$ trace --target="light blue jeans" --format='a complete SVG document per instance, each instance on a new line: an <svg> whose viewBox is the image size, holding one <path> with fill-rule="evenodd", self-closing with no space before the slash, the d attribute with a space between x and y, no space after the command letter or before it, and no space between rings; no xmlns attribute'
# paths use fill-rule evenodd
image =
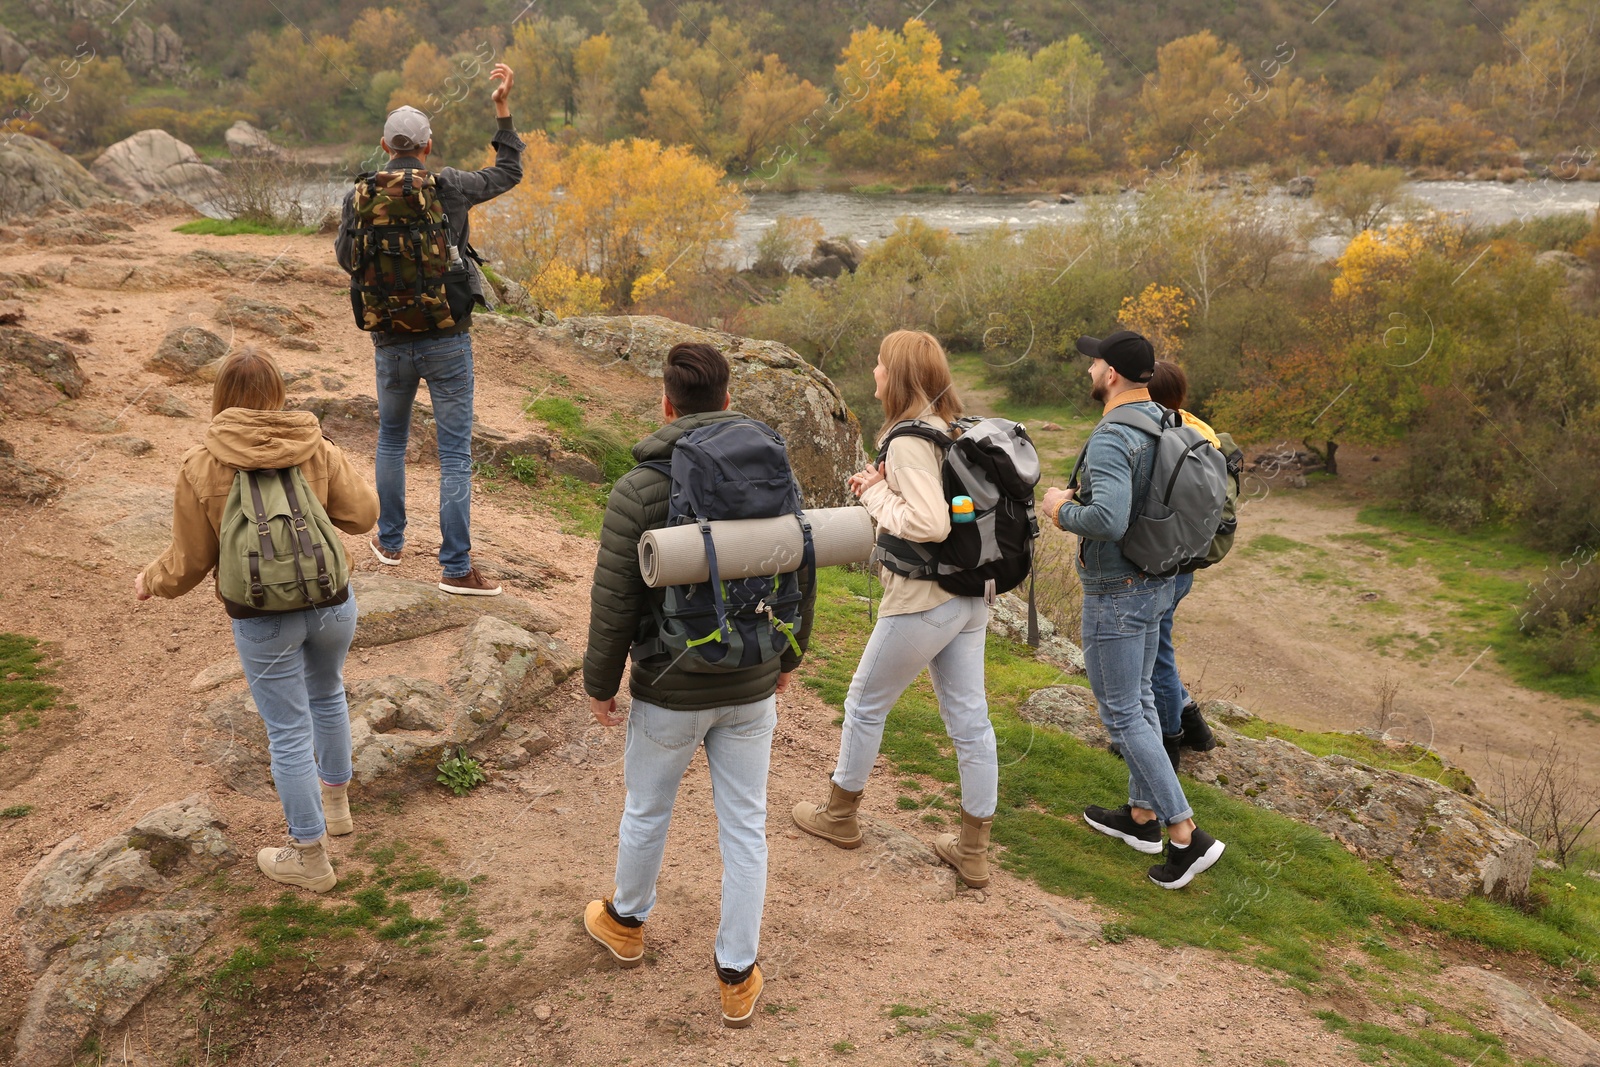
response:
<svg viewBox="0 0 1600 1067"><path fill-rule="evenodd" d="M1173 577L1173 603L1163 615L1160 622L1157 656L1153 670L1152 683L1161 729L1166 736L1173 736L1182 732L1182 711L1189 701L1190 695L1182 683L1175 660L1175 652L1172 636L1174 617L1177 605L1193 589L1193 572Z"/></svg>
<svg viewBox="0 0 1600 1067"><path fill-rule="evenodd" d="M1130 578L1125 589L1113 593L1087 594L1083 597L1082 634L1086 670L1103 724L1125 759L1129 772L1129 802L1135 807L1153 810L1167 826L1192 817L1192 812L1165 751L1152 683L1162 618L1172 607L1173 583L1171 579Z"/></svg>
<svg viewBox="0 0 1600 1067"><path fill-rule="evenodd" d="M440 563L445 577L462 577L471 570L470 549L471 436L473 418L474 374L470 333L374 346L380 425L376 449L375 476L380 505L377 540L386 551L402 550L406 526L405 463L413 406L419 382L426 381L435 419L440 475Z"/></svg>
<svg viewBox="0 0 1600 1067"><path fill-rule="evenodd" d="M629 715L624 760L625 804L620 826L613 906L619 916L645 920L653 909L668 830L680 783L697 749L703 744L709 768L723 869L720 924L715 946L716 961L721 968L740 972L755 963L758 951L767 874L766 802L772 738L777 719L775 696L752 703L699 711L669 710L634 698Z"/></svg>
<svg viewBox="0 0 1600 1067"><path fill-rule="evenodd" d="M323 837L325 827L318 779L332 786L348 782L352 777L350 720L342 675L343 664L355 633L358 610L353 591L342 605L232 621L234 639L251 693L267 731L272 773L292 838L309 842Z"/></svg>
<svg viewBox="0 0 1600 1067"><path fill-rule="evenodd" d="M998 765L995 733L989 718L984 679L985 648L988 608L981 597L957 597L924 612L880 617L865 648L847 694L839 760L831 780L842 789L854 792L864 789L878 754L887 717L906 688L927 668L938 700L940 713L957 755L963 810L977 818L992 817L997 807Z"/></svg>

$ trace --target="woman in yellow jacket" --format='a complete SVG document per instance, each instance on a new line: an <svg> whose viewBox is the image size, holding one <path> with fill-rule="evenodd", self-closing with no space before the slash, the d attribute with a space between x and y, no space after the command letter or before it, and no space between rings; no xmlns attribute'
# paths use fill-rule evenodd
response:
<svg viewBox="0 0 1600 1067"><path fill-rule="evenodd" d="M349 718L341 671L356 628L357 606L348 585L331 603L298 611L267 614L224 601L251 694L267 729L273 776L292 837L287 847L260 850L257 866L271 879L323 893L337 883L324 843L324 835L352 832L346 789L352 775ZM175 495L172 544L134 580L136 599L177 598L195 587L217 567L222 514L237 471L298 468L334 524L347 533L364 534L375 525L379 511L376 491L357 476L342 451L322 436L319 422L313 413L283 410L286 397L281 371L270 357L248 346L223 359L213 389L213 416L203 442L183 455Z"/></svg>

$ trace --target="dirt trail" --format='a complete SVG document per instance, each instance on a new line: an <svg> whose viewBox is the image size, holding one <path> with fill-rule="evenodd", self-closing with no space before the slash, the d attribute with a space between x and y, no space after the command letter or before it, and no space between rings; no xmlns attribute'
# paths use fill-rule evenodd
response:
<svg viewBox="0 0 1600 1067"><path fill-rule="evenodd" d="M763 956L770 980L765 1011L749 1032L720 1028L710 962L718 895L715 834L703 761L681 792L645 968L618 973L575 923L585 901L609 889L620 808L622 731L596 728L570 682L537 722L562 743L522 771L459 800L431 791L391 805L358 797L358 828L385 841L437 842L445 874L486 877L473 891L491 951L517 938L527 958L467 968L458 955L429 962L396 947L351 957L331 948L317 977L269 983L260 1009L228 1019L229 1063L733 1063L814 1062L858 1049L867 1063L1010 1062L1015 1052L1054 1050L1063 1062L1258 1064L1283 1056L1298 1064L1353 1062L1350 1045L1327 1034L1304 996L1221 954L1100 942L1102 915L1089 903L1055 897L1000 870L988 892L957 892L950 872L927 862L911 841L933 832L893 806L883 769L865 807L886 829L878 844L847 854L793 832L785 813L794 802L819 796L838 742L834 710L800 687L783 698L770 792L771 875ZM223 812L241 853L282 840L279 807L232 791L184 742L180 723L197 698L189 679L234 652L221 611L202 591L175 602L134 603L131 576L160 545L137 540L109 510L171 485L180 455L203 434L209 386L161 383L142 363L175 323L213 327L216 301L237 292L302 309L320 352L285 347L255 334L291 370L344 380L345 395L371 394L369 343L350 326L340 277L198 277L136 290L173 258L200 247L325 264L326 237L193 238L174 235L164 218L102 246L0 250L0 271L36 271L67 260L134 268L117 289L59 283L24 292L25 327L43 335L87 329L84 396L40 417L6 419L0 430L25 459L70 470L68 497L50 507L8 509L0 519L4 629L37 635L60 650L58 682L78 711L57 710L0 758L3 804L32 804L28 818L0 821L0 883L14 886L50 847L72 832L98 843L153 807L200 790ZM546 576L513 583L513 593L546 603L568 619L561 636L581 646L594 542L568 536L520 490L474 494L474 527L482 559ZM525 394L563 375L572 387L642 411L658 386L532 346L515 350L484 328L478 332L478 416L489 426L515 432ZM107 1048L132 1063L214 1062L195 1026L199 993L168 984L107 1036ZM401 577L434 578L436 466L410 468L413 529ZM1319 683L1246 674L1242 656L1232 671L1263 711L1296 715L1313 706ZM6 1047L32 980L10 928L0 935L0 1050ZM1248 602L1243 567L1201 586L1196 604L1246 615L1264 631L1294 608ZM79 429L98 410L154 446L136 458L104 447L104 437ZM1189 629L1181 649L1189 664L1253 642ZM244 891L223 901L230 908L277 899L246 858L230 877ZM200 416L185 419L145 413L143 395L167 387ZM201 961L219 961L240 941L237 933L220 933ZM351 673L384 668L381 652L352 656ZM377 568L357 539L346 539L358 568ZM1143 860L1131 857L1127 877L1142 882ZM352 846L349 837L334 843L337 864ZM370 475L370 454L355 450L356 465Z"/></svg>

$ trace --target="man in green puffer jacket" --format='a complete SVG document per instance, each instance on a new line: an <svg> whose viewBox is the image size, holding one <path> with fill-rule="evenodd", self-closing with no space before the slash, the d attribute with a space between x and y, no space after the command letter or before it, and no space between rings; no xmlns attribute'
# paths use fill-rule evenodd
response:
<svg viewBox="0 0 1600 1067"><path fill-rule="evenodd" d="M796 649L744 671L712 673L686 671L666 654L634 663L630 678L631 710L619 716L616 697L632 647L656 638L655 612L664 592L647 588L639 570L638 543L646 531L667 526L671 480L667 475L641 465L616 481L608 502L594 578L584 680L595 719L606 726L629 723L623 767L627 794L621 823L614 895L587 905L584 928L625 968L643 960L642 926L656 902L655 888L677 789L696 750L704 743L711 776L723 866L722 915L714 952L725 1026L742 1027L751 1023L764 980L756 963L766 881L766 790L777 695L785 690L809 640L816 595L811 573L801 573L802 602ZM636 445L632 453L638 462L669 460L678 438L700 426L744 416L730 409L728 362L712 344L693 342L674 346L664 363L663 427Z"/></svg>

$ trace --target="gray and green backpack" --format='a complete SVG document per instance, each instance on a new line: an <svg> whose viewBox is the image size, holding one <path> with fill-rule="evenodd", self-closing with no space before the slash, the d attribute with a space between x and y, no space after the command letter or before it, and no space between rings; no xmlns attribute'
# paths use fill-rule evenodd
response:
<svg viewBox="0 0 1600 1067"><path fill-rule="evenodd" d="M269 613L291 612L321 606L340 597L349 582L349 563L334 525L297 466L280 470L237 470L224 510L219 531L218 593L232 605Z"/></svg>

